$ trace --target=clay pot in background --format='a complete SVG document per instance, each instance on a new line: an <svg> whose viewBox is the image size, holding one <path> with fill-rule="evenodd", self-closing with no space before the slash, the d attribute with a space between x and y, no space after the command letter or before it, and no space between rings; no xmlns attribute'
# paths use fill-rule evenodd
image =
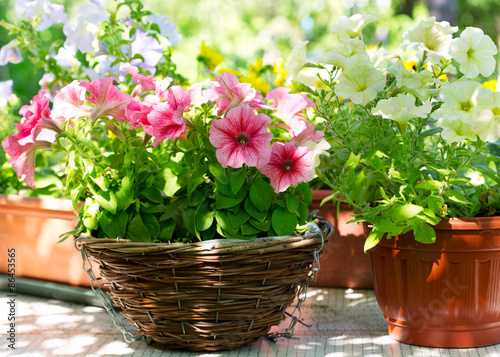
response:
<svg viewBox="0 0 500 357"><path fill-rule="evenodd" d="M371 265L369 255L364 253L364 248L365 236L362 224L355 223L347 224L346 222L354 218L349 215L354 211L345 204L341 204L339 213L337 217L337 206L331 200L320 207L321 201L326 197L332 194L332 191L326 190L312 190L313 200L309 207L309 211L319 210L318 215L325 218L334 225L334 234L323 250L324 254L320 262L320 269L316 283L312 283L311 286L322 287L368 288L373 288Z"/></svg>
<svg viewBox="0 0 500 357"><path fill-rule="evenodd" d="M0 195L0 251L3 257L0 261L0 273L7 274L8 270L7 250L15 247L15 276L39 279L79 286L90 286L90 279L82 268L83 263L81 253L74 248L72 236L62 243L58 243L60 234L74 229L76 216L73 211L70 200L50 198L32 198L13 195ZM93 268L95 275L99 276L98 268L94 263Z"/></svg>

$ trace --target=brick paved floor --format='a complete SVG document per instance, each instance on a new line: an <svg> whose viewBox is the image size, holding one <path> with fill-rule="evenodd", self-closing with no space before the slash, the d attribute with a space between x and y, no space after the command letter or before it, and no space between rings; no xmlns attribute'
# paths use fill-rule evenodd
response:
<svg viewBox="0 0 500 357"><path fill-rule="evenodd" d="M130 344L125 343L121 334L114 326L109 316L103 309L57 300L18 294L17 299L16 351L7 349L6 334L8 327L6 307L8 300L4 291L0 296L0 328L1 334L0 355L29 357L34 356L150 356L193 357L216 356L240 357L261 356L269 357L302 356L354 357L359 356L381 357L390 356L481 356L500 357L500 345L472 349L436 349L419 347L398 343L388 337L386 324L378 307L372 290L355 290L314 288L310 290L302 314L303 321L312 326L308 328L299 324L295 327L295 340L280 339L277 343L271 343L266 339L262 339L246 347L231 352L205 353L170 350L158 345L148 345L141 341ZM286 320L273 331L283 332L290 322Z"/></svg>

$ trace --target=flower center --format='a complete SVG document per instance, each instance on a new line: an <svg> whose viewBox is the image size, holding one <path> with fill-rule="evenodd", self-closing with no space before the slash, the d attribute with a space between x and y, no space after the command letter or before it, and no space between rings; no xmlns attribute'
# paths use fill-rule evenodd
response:
<svg viewBox="0 0 500 357"><path fill-rule="evenodd" d="M495 116L496 116L500 115L500 108L493 108L492 111Z"/></svg>
<svg viewBox="0 0 500 357"><path fill-rule="evenodd" d="M468 102L465 102L461 103L461 110L464 111L468 112L471 108L472 107L471 103L467 101Z"/></svg>
<svg viewBox="0 0 500 357"><path fill-rule="evenodd" d="M283 171L287 172L292 170L294 166L294 162L291 160L287 160L289 159L282 161L281 167Z"/></svg>
<svg viewBox="0 0 500 357"><path fill-rule="evenodd" d="M250 141L250 137L251 138L249 134L242 132L240 132L235 138L235 139L239 145L245 145Z"/></svg>

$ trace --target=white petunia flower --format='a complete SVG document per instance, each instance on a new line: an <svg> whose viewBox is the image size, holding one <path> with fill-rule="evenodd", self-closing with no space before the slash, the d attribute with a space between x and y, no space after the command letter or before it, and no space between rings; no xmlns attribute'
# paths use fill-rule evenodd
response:
<svg viewBox="0 0 500 357"><path fill-rule="evenodd" d="M403 33L404 42L401 46L403 49L412 48L416 49L419 57L422 57L423 52L427 51L429 58L435 62L439 62L443 57L450 60L449 47L452 40L452 34L458 30L458 27L451 27L449 23L445 21L440 22L436 22L435 17L431 17L421 21L415 29Z"/></svg>
<svg viewBox="0 0 500 357"><path fill-rule="evenodd" d="M305 66L307 62L306 57L306 46L309 41L301 41L293 48L290 60L285 65L287 71L287 75L286 80L294 80L297 75Z"/></svg>
<svg viewBox="0 0 500 357"><path fill-rule="evenodd" d="M419 72L413 72L406 69L402 61L398 61L388 68L388 70L396 79L397 86L401 88L404 91L414 95L423 101L427 100L433 93L431 92L430 87L435 81L431 72L425 69Z"/></svg>
<svg viewBox="0 0 500 357"><path fill-rule="evenodd" d="M85 4L78 9L77 23L72 25L68 24L64 26L63 31L67 38L64 44L65 47L72 47L84 53L93 52L95 49L94 42L96 38L96 34L99 30L99 24L109 18L110 14L100 7L92 4Z"/></svg>
<svg viewBox="0 0 500 357"><path fill-rule="evenodd" d="M45 89L49 88L50 84L54 81L55 77L56 76L52 73L48 72L43 75L39 82L40 87L44 89Z"/></svg>
<svg viewBox="0 0 500 357"><path fill-rule="evenodd" d="M407 122L416 117L425 118L430 113L432 108L431 103L427 101L421 106L417 107L415 104L415 97L407 94L400 94L387 100L381 100L377 103L376 107L372 109L372 113L376 115L381 115L383 118L390 119L399 123L406 125Z"/></svg>
<svg viewBox="0 0 500 357"><path fill-rule="evenodd" d="M7 105L9 98L13 93L12 88L13 84L13 80L6 80L8 81L4 81L0 82L0 108L2 108L6 105Z"/></svg>
<svg viewBox="0 0 500 357"><path fill-rule="evenodd" d="M460 71L468 78L473 78L477 77L479 73L484 76L487 77L493 73L496 63L494 56L498 53L497 47L488 35L485 35L481 29L472 27L467 27L461 34L459 38L455 38L451 43L450 48L450 54L460 65Z"/></svg>
<svg viewBox="0 0 500 357"><path fill-rule="evenodd" d="M330 153L327 151L332 147L325 138L318 143L311 141L305 142L304 146L308 147L311 151L313 159L313 163L311 167L312 172L311 173L311 181L316 175L316 168L321 164L321 160L320 156L324 155L329 157Z"/></svg>
<svg viewBox="0 0 500 357"><path fill-rule="evenodd" d="M386 78L384 74L373 66L369 60L362 59L360 60L352 61L349 65L338 78L339 82L335 87L337 96L349 99L356 104L365 105L376 98L378 92L382 91L384 89L386 82Z"/></svg>
<svg viewBox="0 0 500 357"><path fill-rule="evenodd" d="M338 35L339 39L342 41L346 41L352 38L359 37L363 28L368 24L377 20L373 15L366 14L362 15L360 14L356 14L350 17L340 16L337 24L333 25L331 28L331 32Z"/></svg>
<svg viewBox="0 0 500 357"><path fill-rule="evenodd" d="M470 125L471 125L475 122L477 114L480 110L487 109L484 104L478 105L477 99L480 92L483 91L481 84L467 80L463 80L444 86L441 90L440 97L443 102L441 106L432 116L436 119L445 118L459 120Z"/></svg>
<svg viewBox="0 0 500 357"><path fill-rule="evenodd" d="M158 25L160 32L160 34L168 39L172 47L179 43L182 39L182 35L178 33L176 26L173 22L169 21L169 17L163 15L159 15L153 14L145 17L145 21Z"/></svg>
<svg viewBox="0 0 500 357"><path fill-rule="evenodd" d="M302 83L306 85L318 89L322 89L320 88L326 89L327 87L321 80L320 78L327 80L330 78L328 71L324 69L315 68L311 67L312 68L304 68L296 75L295 80Z"/></svg>
<svg viewBox="0 0 500 357"><path fill-rule="evenodd" d="M12 41L5 45L0 49L0 66L3 66L7 64L7 63L11 63L16 64L22 62L23 60L19 47L18 47L20 43L18 40L12 40Z"/></svg>
<svg viewBox="0 0 500 357"><path fill-rule="evenodd" d="M490 107L479 112L475 121L472 126L472 130L485 142L494 142L500 138L500 92L492 92L489 90L484 90L478 97L478 104L484 107Z"/></svg>
<svg viewBox="0 0 500 357"><path fill-rule="evenodd" d="M388 52L385 48L373 45L367 48L366 47L366 52L375 68L383 71L387 69L391 65L393 60Z"/></svg>
<svg viewBox="0 0 500 357"><path fill-rule="evenodd" d="M65 68L73 66L78 66L81 64L76 57L76 50L73 48L61 47L58 51L57 55L53 56L59 66Z"/></svg>
<svg viewBox="0 0 500 357"><path fill-rule="evenodd" d="M463 122L463 121L456 118L451 117L444 117L439 119L436 124L437 126L442 128L443 130L441 133L441 135L445 141L449 144L456 142L460 142L466 139L472 140L476 140L476 134L473 132L471 124Z"/></svg>
<svg viewBox="0 0 500 357"><path fill-rule="evenodd" d="M33 20L39 19L40 21L36 28L37 31L42 31L50 28L53 24L58 23L66 24L67 20L67 16L64 10L64 5L53 4L48 0L36 0L30 1L26 0L22 0L14 4L18 19Z"/></svg>
<svg viewBox="0 0 500 357"><path fill-rule="evenodd" d="M116 57L108 55L104 55L98 57L97 65L93 68L84 68L83 74L87 76L91 81L111 76L118 76L120 72L119 67L120 63L116 64L112 66L113 63L116 59Z"/></svg>
<svg viewBox="0 0 500 357"><path fill-rule="evenodd" d="M329 52L325 53L320 59L320 62L324 63L331 64L337 67L344 68L348 66L348 62L353 59L358 59L362 58L369 59L369 57L365 49L363 42L358 38L354 38L348 40L343 43L343 46L335 47Z"/></svg>

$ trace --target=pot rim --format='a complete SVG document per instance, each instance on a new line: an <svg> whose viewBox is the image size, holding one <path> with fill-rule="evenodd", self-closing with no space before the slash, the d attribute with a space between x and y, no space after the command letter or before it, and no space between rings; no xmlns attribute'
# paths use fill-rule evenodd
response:
<svg viewBox="0 0 500 357"><path fill-rule="evenodd" d="M434 229L439 230L475 230L496 229L500 229L500 216L493 216L489 217L469 217L465 218L461 217L444 219L434 226Z"/></svg>

